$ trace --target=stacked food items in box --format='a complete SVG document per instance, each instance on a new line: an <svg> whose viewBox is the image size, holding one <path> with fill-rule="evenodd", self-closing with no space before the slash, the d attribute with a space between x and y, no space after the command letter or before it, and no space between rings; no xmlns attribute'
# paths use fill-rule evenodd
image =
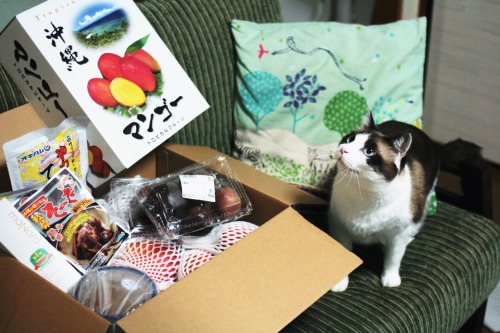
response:
<svg viewBox="0 0 500 333"><path fill-rule="evenodd" d="M252 206L244 189L224 156L216 156L201 163L196 163L176 172L153 179L136 178L115 178L111 180L109 192L101 199L94 198L85 181L93 153L88 151L84 124L89 121L83 117L66 119L58 128L38 130L3 145L12 184L13 192L0 194L0 216L7 217L0 226L0 240L4 248L32 269L110 321L119 319L189 274L256 229L257 225L239 220L252 212ZM50 271L51 263L61 256L72 269L74 281L54 265ZM23 227L11 225L13 220L22 221ZM29 253L29 260L22 260L25 253ZM29 242L36 244L32 251ZM14 243L8 239L17 238ZM29 249L23 252L19 248Z"/></svg>

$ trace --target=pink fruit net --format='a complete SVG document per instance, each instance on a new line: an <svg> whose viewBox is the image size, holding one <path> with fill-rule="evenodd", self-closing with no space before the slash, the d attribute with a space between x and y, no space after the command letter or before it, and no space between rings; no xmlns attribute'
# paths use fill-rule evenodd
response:
<svg viewBox="0 0 500 333"><path fill-rule="evenodd" d="M210 260L216 255L210 252L200 249L190 249L184 251L179 267L178 274L178 280L180 280Z"/></svg>
<svg viewBox="0 0 500 333"><path fill-rule="evenodd" d="M138 237L131 239L123 245L118 254L112 259L111 265L124 265L134 267L148 274L157 285L160 290L164 290L175 283L177 277L177 273L182 254L182 248L179 244L167 240Z"/></svg>

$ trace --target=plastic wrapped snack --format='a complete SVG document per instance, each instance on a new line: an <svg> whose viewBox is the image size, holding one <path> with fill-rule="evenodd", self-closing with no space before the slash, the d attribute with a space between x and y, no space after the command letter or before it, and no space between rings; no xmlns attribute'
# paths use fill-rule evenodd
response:
<svg viewBox="0 0 500 333"><path fill-rule="evenodd" d="M143 272L131 267L108 266L96 268L90 271L82 277L77 286L74 293L74 298L100 315L111 322L115 322L130 313L143 304L158 294L157 287L151 278Z"/></svg>
<svg viewBox="0 0 500 333"><path fill-rule="evenodd" d="M218 156L204 162L194 164L175 173L142 183L137 188L137 195L148 216L157 228L159 233L168 239L175 239L202 229L230 221L236 220L249 214L252 210L251 204L243 187L230 167L226 157Z"/></svg>
<svg viewBox="0 0 500 333"><path fill-rule="evenodd" d="M69 169L80 179L85 179L88 169L88 157L86 127L88 123L88 118L82 116L65 119L59 126L52 128L45 128L33 131L11 141L5 143L3 147L12 187L13 190L18 190L46 182L50 179L60 170L65 167Z"/></svg>
<svg viewBox="0 0 500 333"><path fill-rule="evenodd" d="M114 218L91 194L67 168L63 168L49 181L23 202L15 205L16 209L33 225L48 242L64 255L69 262L82 273L107 263L129 234L115 222Z"/></svg>

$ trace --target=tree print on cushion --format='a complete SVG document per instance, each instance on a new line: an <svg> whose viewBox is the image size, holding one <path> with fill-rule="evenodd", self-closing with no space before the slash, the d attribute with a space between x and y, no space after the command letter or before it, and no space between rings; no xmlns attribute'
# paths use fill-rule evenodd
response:
<svg viewBox="0 0 500 333"><path fill-rule="evenodd" d="M316 96L322 91L326 90L326 88L318 83L317 75L306 75L306 69L303 69L293 77L289 75L286 75L287 84L283 88L283 95L289 100L284 104L284 108L288 108L293 117L292 132L295 133L297 123L310 115L309 112L300 116L298 112L302 111L307 103L316 103L317 101Z"/></svg>
<svg viewBox="0 0 500 333"><path fill-rule="evenodd" d="M253 114L256 126L256 131L258 131L260 123L266 116L275 111L276 108L283 98L282 91L282 83L277 77L267 72L260 71L256 71L244 75L240 91L240 95L247 110Z"/></svg>
<svg viewBox="0 0 500 333"><path fill-rule="evenodd" d="M367 113L369 109L365 98L353 91L341 91L334 96L328 103L325 109L324 124L330 130L338 132L343 136L350 132L361 124L363 118Z"/></svg>

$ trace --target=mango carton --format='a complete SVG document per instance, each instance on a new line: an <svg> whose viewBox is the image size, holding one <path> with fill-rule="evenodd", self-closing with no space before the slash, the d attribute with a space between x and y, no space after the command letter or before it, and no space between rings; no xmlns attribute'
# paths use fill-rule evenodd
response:
<svg viewBox="0 0 500 333"><path fill-rule="evenodd" d="M49 127L55 127L68 117L86 114L90 120L87 132L91 166L87 181L94 189L121 171L131 166L174 134L209 107L205 100L173 55L132 0L82 1L50 0L17 15L3 31L0 36L0 42L3 47L0 57L0 61L28 100Z"/></svg>

